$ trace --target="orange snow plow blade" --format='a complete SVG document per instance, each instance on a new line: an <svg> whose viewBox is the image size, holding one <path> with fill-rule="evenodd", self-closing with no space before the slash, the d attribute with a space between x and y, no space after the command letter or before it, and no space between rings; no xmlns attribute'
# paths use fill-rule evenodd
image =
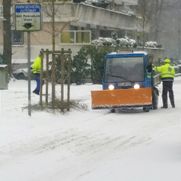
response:
<svg viewBox="0 0 181 181"><path fill-rule="evenodd" d="M145 88L135 89L131 88L133 89L121 89L109 90L105 90L91 91L92 105L92 109L103 108L119 107L132 106L137 106L152 105L152 89L150 88Z"/></svg>

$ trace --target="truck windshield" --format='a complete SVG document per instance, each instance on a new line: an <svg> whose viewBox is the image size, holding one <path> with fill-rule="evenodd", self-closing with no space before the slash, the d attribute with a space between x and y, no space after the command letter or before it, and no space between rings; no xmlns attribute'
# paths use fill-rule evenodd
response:
<svg viewBox="0 0 181 181"><path fill-rule="evenodd" d="M107 59L105 67L105 81L108 82L114 82L118 81L119 82L123 81L136 82L143 81L144 79L144 70L143 57L125 57L123 58L113 58Z"/></svg>

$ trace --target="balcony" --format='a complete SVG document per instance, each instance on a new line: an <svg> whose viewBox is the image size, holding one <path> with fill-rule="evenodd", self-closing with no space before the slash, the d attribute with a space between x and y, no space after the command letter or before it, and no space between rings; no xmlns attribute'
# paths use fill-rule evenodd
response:
<svg viewBox="0 0 181 181"><path fill-rule="evenodd" d="M83 27L87 27L87 25L91 27L97 27L97 26L110 29L132 30L136 30L136 25L137 19L135 15L131 15L121 12L107 9L83 3L56 3L55 6L55 13L56 11L55 17L55 21L58 22L70 22L71 25ZM43 17L43 21L46 22L50 22L51 20L51 16L46 15L51 11L51 6L50 4L48 8L48 4L44 6Z"/></svg>

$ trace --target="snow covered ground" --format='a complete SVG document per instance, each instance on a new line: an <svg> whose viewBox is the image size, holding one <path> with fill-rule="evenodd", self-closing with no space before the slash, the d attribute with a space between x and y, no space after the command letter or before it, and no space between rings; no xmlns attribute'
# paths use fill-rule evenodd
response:
<svg viewBox="0 0 181 181"><path fill-rule="evenodd" d="M90 103L90 91L94 89L98 89L102 86L89 84L79 86L71 85L71 94L73 99L79 99L82 103L87 104L89 110L71 110L71 112L64 114L58 113L54 114L46 112L36 111L29 117L27 111L24 107L27 106L27 82L18 80L9 82L9 90L0 90L0 180L3 181L181 181L181 120L180 116L181 104L181 78L177 76L174 86L176 105L176 109L168 108L167 110L159 109L146 113L138 110L129 112L119 111L113 114L108 112L108 110L91 110ZM36 95L32 95L32 103L37 103L39 100ZM159 101L159 108L161 105L161 98ZM34 81L31 86L34 87Z"/></svg>

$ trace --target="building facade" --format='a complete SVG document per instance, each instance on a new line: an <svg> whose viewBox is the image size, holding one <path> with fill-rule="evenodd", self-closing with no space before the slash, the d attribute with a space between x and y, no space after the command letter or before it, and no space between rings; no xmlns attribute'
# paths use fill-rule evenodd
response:
<svg viewBox="0 0 181 181"><path fill-rule="evenodd" d="M136 6L137 0L113 1L105 8L100 7L86 2L80 3L75 3L72 1L66 1L65 3L59 0L54 2L55 17L54 15L54 24L55 46L57 50L64 48L66 49L71 48L74 55L79 50L82 45L89 44L91 43L91 40L97 38L101 36L110 37L112 32L116 32L121 37L129 34L134 37L134 34L137 30L137 19L135 15L128 6L131 5ZM31 32L31 57L33 58L39 53L40 49L52 49L52 33L53 29L52 18L52 2L47 0L40 1L36 0L31 0L30 3L40 3L42 10L42 17L41 30L39 31ZM15 25L17 20L15 18L16 14L14 6L18 3L27 3L27 1L21 0L12 0L12 28L12 58L16 60L17 59L26 59L27 55L27 33L22 31L16 31ZM1 13L0 25L0 33L3 34L2 20L7 17L2 17ZM0 39L1 50L2 50L3 42L2 35ZM1 4L2 4L2 0L0 0ZM1 11L2 13L2 6L1 7ZM115 6L113 6L113 2Z"/></svg>

